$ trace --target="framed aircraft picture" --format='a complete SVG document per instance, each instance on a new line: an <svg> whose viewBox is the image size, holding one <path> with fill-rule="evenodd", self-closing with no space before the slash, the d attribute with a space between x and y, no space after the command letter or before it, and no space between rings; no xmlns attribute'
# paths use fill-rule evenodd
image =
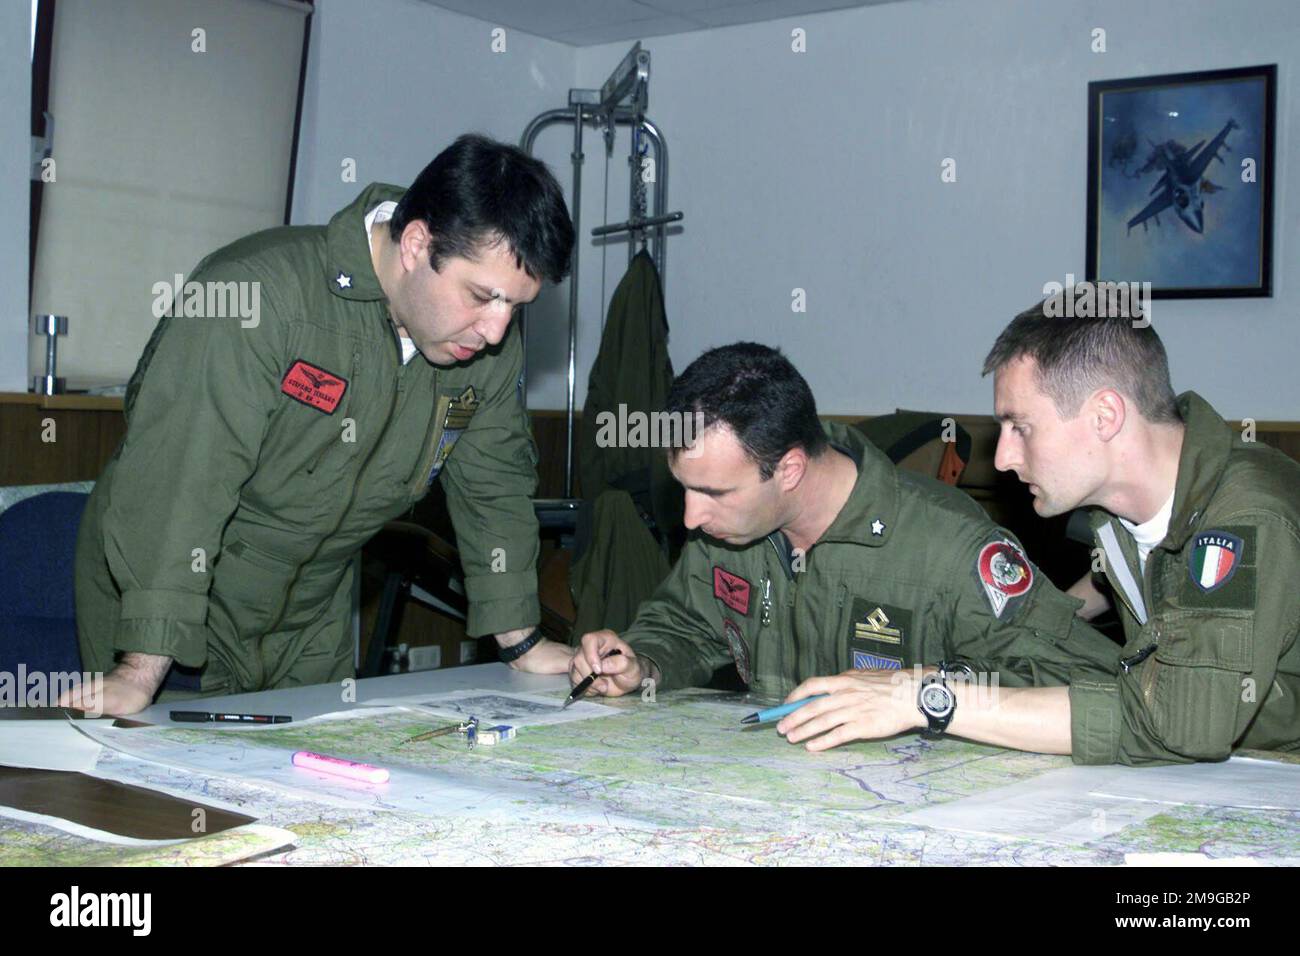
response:
<svg viewBox="0 0 1300 956"><path fill-rule="evenodd" d="M1273 173L1276 64L1245 68L1094 82L1089 84L1087 279L1096 282L1150 282L1152 298L1271 296Z"/></svg>

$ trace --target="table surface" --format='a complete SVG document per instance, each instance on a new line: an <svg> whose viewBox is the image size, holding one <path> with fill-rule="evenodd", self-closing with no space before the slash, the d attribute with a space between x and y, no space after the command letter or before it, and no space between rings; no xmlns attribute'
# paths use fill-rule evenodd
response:
<svg viewBox="0 0 1300 956"><path fill-rule="evenodd" d="M105 749L95 770L98 776L256 818L258 823L165 848L116 846L21 821L0 821L0 861L35 865L138 862L195 865L240 861L242 865L952 865L1123 865L1131 853L1177 853L1300 865L1300 809L1251 810L1271 805L1244 794L1216 807L1186 804L1181 790L1167 801L1139 801L1101 812L1127 818L1094 831L1096 809L1086 803L1066 839L996 831L1009 792L1038 783L1048 774L1096 773L1058 783L1057 801L1066 803L1117 782L1154 779L1145 768L1072 768L1069 758L1018 752L951 739L926 741L911 733L884 741L856 742L817 755L787 743L769 725L742 727L738 717L758 707L747 696L689 691L608 701L619 714L561 724L524 727L513 742L468 751L464 740L449 735L408 746L410 737L445 719L407 710L378 711L362 719L305 723L309 717L361 708L376 700L466 690L529 692L558 702L569 684L563 675L525 675L498 663L357 680L354 701L339 683L155 705L139 716L170 730L115 730L121 750ZM394 773L390 784L347 793L295 775L284 754L301 748L386 766ZM291 715L295 722L272 727L174 725L169 709ZM987 807L978 831L936 825L926 813L960 805ZM278 828L274 844L257 827Z"/></svg>

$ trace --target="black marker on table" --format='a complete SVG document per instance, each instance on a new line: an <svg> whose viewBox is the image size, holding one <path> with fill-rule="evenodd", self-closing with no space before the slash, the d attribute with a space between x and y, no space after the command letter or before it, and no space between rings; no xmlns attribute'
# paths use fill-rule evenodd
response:
<svg viewBox="0 0 1300 956"><path fill-rule="evenodd" d="M597 678L605 675L597 675L594 671L575 686L568 697L562 705L561 709L565 708L580 698L590 687ZM615 656L621 655L621 650L616 648L607 654L602 655L602 660Z"/></svg>
<svg viewBox="0 0 1300 956"><path fill-rule="evenodd" d="M218 713L214 713L191 711L170 711L171 720L181 722L217 722L271 724L287 723L292 721L292 716Z"/></svg>

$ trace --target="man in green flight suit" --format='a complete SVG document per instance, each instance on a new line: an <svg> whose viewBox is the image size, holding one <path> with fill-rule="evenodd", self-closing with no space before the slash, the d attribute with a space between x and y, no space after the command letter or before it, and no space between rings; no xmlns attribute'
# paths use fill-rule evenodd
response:
<svg viewBox="0 0 1300 956"><path fill-rule="evenodd" d="M693 447L670 449L669 465L685 490L687 528L698 529L670 575L621 636L607 629L586 634L569 670L574 683L595 671L594 694L628 694L652 680L658 690L702 684L729 662L752 691L768 697L784 696L807 677L848 670L881 675L884 683L910 694L911 670L958 658L1002 685L1055 685L1105 666L1114 659L1115 644L1075 617L1076 603L1059 591L1028 561L1014 536L992 523L982 509L963 493L932 479L900 470L853 428L820 422L808 384L780 353L763 345L741 343L705 352L674 382L666 410L669 416L695 416Z"/></svg>
<svg viewBox="0 0 1300 956"><path fill-rule="evenodd" d="M505 659L524 670L564 671L568 649L537 638L537 525L530 499L536 487L536 455L520 393L522 347L512 310L567 274L575 236L560 187L544 165L511 146L465 135L435 158L407 189L373 183L324 227L282 227L247 236L204 258L156 328L127 389L127 434L95 487L80 529L76 562L77 619L84 668L107 673L99 701L73 691L63 703L123 715L147 707L175 663L195 670L202 694L226 694L338 680L354 675L350 625L353 555L384 523L409 509L438 477L443 479L465 575L469 635L495 634ZM250 320L213 314L214 291L237 289L258 306Z"/></svg>
<svg viewBox="0 0 1300 956"><path fill-rule="evenodd" d="M1174 397L1164 345L1149 324L1125 318L1053 318L1064 313L1059 304L1042 303L1016 317L999 337L984 365L995 381L995 411L1003 426L995 465L1026 482L1043 517L1089 507L1107 596L1087 574L1068 592L1083 602L1078 614L1089 620L1114 603L1126 636L1101 676L1076 675L1069 687L1006 691L1000 708L962 707L965 690L958 687L952 733L1009 746L1071 754L1075 762L1139 764L1224 759L1236 748L1300 750L1300 605L1292 588L1300 570L1300 466L1274 449L1243 439L1194 391ZM849 738L880 736L908 714L882 706L886 689L832 679L798 687L797 695L830 691L840 707L813 702L782 722L790 740L802 740L836 722Z"/></svg>

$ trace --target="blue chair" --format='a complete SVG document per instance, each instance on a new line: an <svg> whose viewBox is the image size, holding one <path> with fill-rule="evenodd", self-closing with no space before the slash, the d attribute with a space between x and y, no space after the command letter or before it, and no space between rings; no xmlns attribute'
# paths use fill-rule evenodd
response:
<svg viewBox="0 0 1300 956"><path fill-rule="evenodd" d="M74 564L77 534L93 482L66 485L0 488L0 671L16 674L20 663L28 673L81 673L83 669L77 637L74 580ZM163 686L167 690L199 691L200 681L198 670L173 665Z"/></svg>
<svg viewBox="0 0 1300 956"><path fill-rule="evenodd" d="M89 496L85 492L45 491L19 500L0 513L0 670L15 674L20 663L30 672L80 672L82 668L76 633L73 565L78 527Z"/></svg>

